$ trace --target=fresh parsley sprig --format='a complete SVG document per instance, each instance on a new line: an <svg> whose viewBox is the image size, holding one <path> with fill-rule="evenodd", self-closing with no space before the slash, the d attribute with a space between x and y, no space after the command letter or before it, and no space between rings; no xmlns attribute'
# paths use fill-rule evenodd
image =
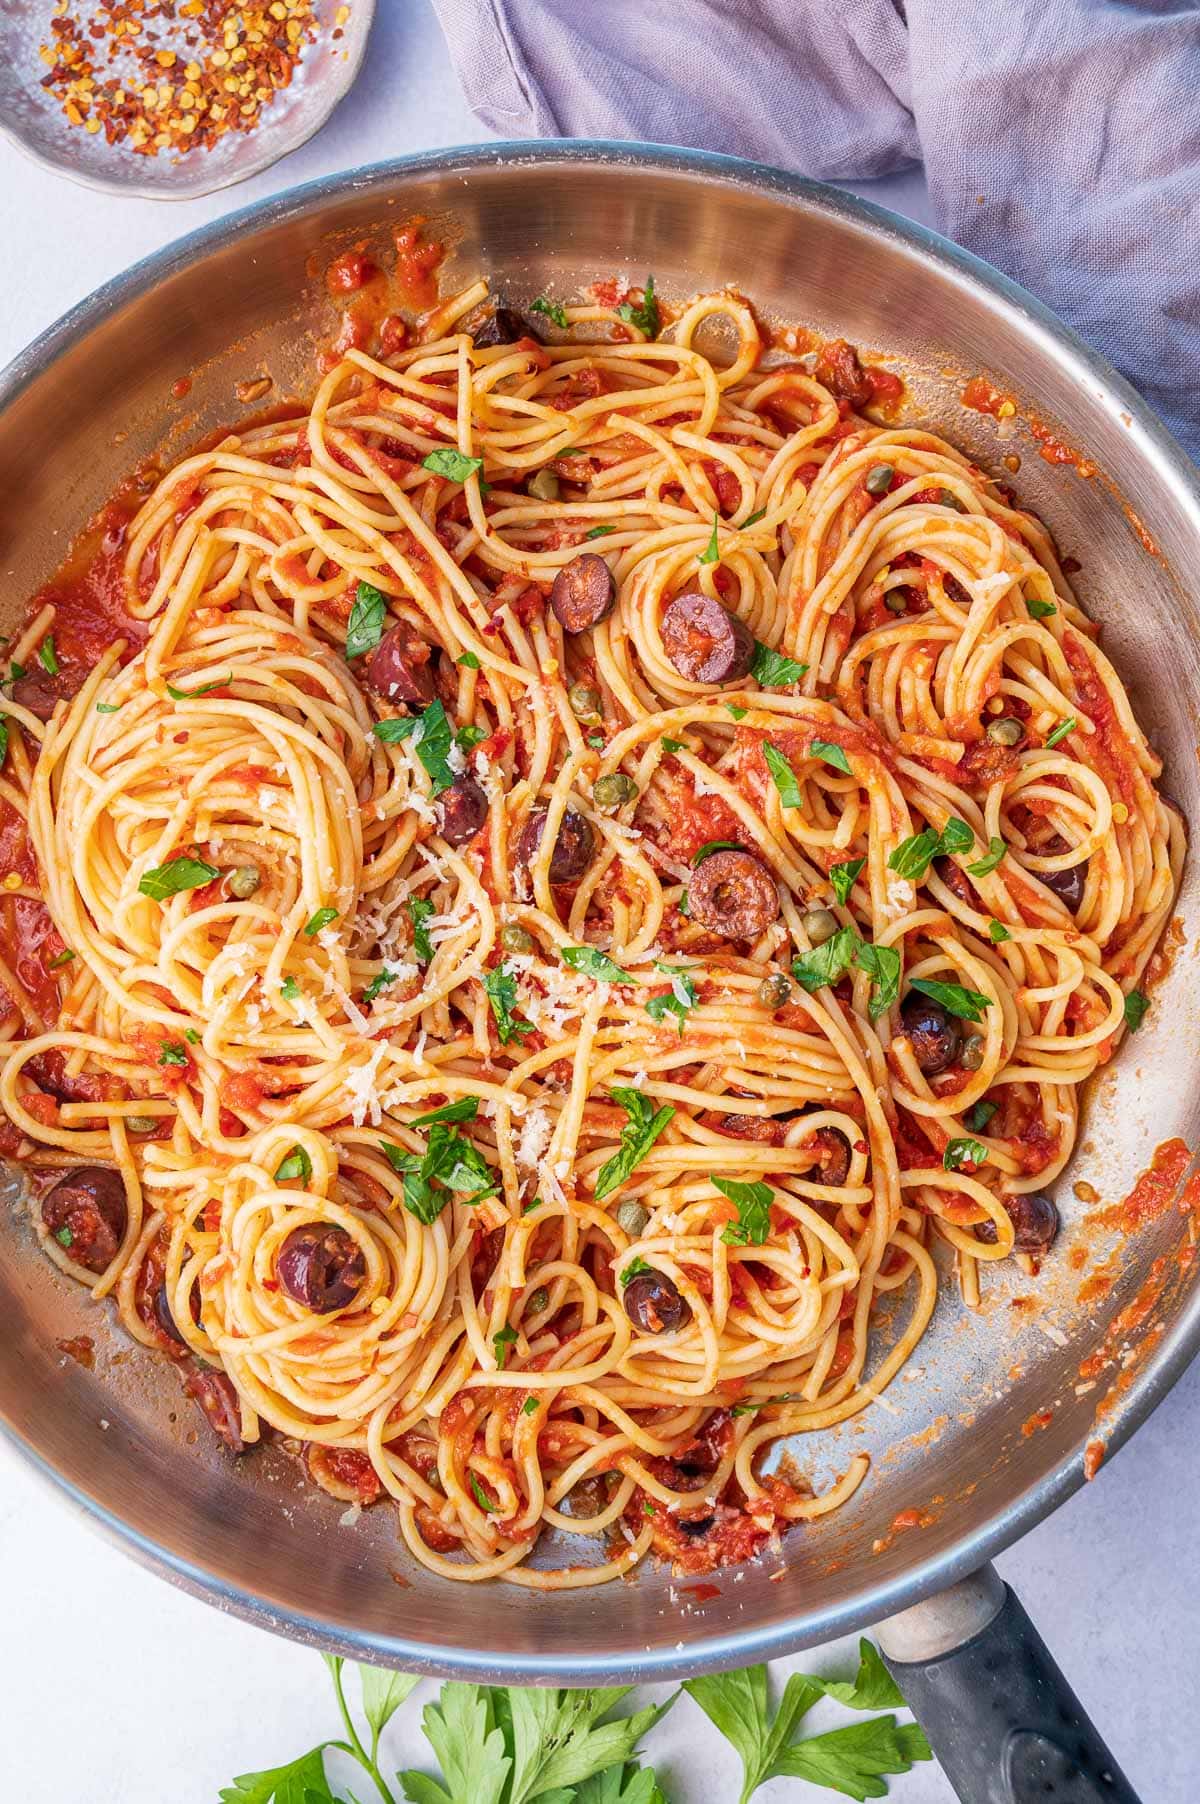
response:
<svg viewBox="0 0 1200 1804"><path fill-rule="evenodd" d="M643 1160L676 1113L674 1106L665 1106L655 1111L651 1102L641 1091L631 1086L613 1088L610 1093L612 1099L630 1118L620 1134L619 1151L600 1168L595 1187L595 1200L600 1201L623 1183Z"/></svg>
<svg viewBox="0 0 1200 1804"><path fill-rule="evenodd" d="M437 1763L436 1775L411 1767L396 1773L397 1792L382 1771L381 1735L419 1683L417 1676L357 1666L364 1734L349 1703L343 1659L325 1654L344 1731L282 1766L241 1775L219 1793L221 1804L359 1804L355 1793L331 1782L324 1765L330 1749L357 1763L384 1804L529 1804L667 1804L655 1771L638 1763L639 1744L675 1703L678 1694L625 1715L616 1714L631 1688L523 1689L447 1682L422 1712L422 1730ZM688 1681L683 1688L740 1755L744 1772L741 1804L772 1776L795 1776L859 1801L886 1796L886 1775L907 1773L915 1762L931 1759L928 1743L916 1724L898 1724L893 1714L876 1715L815 1737L793 1739L803 1717L822 1695L864 1714L904 1707L902 1698L875 1649L864 1639L854 1681L830 1681L804 1674L792 1675L772 1716L766 1666ZM495 1506L473 1475L472 1488L482 1508Z"/></svg>
<svg viewBox="0 0 1200 1804"><path fill-rule="evenodd" d="M766 1665L758 1665L739 1672L708 1676L685 1682L684 1688L741 1756L744 1778L739 1804L745 1804L762 1784L777 1776L799 1777L860 1801L885 1796L884 1775L907 1773L915 1762L932 1758L927 1740L917 1724L898 1724L890 1714L798 1741L792 1739L801 1720L823 1694L861 1712L904 1706L904 1700L874 1647L864 1639L860 1643L860 1666L854 1682L830 1682L811 1675L791 1674L775 1714L771 1714Z"/></svg>

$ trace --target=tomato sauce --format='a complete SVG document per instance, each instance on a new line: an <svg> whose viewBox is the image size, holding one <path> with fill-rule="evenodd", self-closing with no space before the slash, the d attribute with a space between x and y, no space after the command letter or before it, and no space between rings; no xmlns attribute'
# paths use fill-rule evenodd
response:
<svg viewBox="0 0 1200 1804"><path fill-rule="evenodd" d="M964 407L998 418L1010 418L1017 412L1014 398L1009 394L996 388L990 380L982 376L975 376L966 383L961 396Z"/></svg>
<svg viewBox="0 0 1200 1804"><path fill-rule="evenodd" d="M1183 1139L1173 1138L1163 1143L1156 1149L1149 1168L1143 1172L1126 1198L1120 1203L1099 1213L1098 1218L1103 1226L1115 1227L1133 1233L1162 1214L1174 1199L1191 1155Z"/></svg>

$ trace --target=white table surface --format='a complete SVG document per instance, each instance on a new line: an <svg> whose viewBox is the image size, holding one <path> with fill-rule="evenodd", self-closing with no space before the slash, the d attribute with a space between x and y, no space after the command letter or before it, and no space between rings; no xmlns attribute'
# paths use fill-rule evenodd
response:
<svg viewBox="0 0 1200 1804"><path fill-rule="evenodd" d="M139 1569L98 1538L0 1444L0 1697L4 1699L6 1796L33 1804L211 1804L235 1773L279 1764L339 1727L319 1657L213 1611ZM1189 1373L1127 1451L1102 1469L1097 1480L999 1561L1148 1804L1194 1804L1200 1787L1195 1673L1200 1663L1199 1559L1193 1527L1200 1484L1200 1374ZM461 97L427 0L381 0L365 70L352 95L313 142L244 186L180 205L121 199L74 187L0 145L0 234L7 272L0 279L0 365L81 296L146 253L207 220L302 181L404 152L479 141L484 134ZM651 1740L673 1804L732 1804L738 1793L736 1757L685 1698ZM429 1764L417 1723L423 1685L387 1733L391 1767ZM925 1765L890 1785L897 1804L947 1804L954 1794L939 1772ZM924 185L915 173L863 189L897 210L928 219ZM853 1667L853 1644L841 1643L778 1666L847 1674ZM767 1804L832 1797L799 1781L775 1781L758 1795Z"/></svg>

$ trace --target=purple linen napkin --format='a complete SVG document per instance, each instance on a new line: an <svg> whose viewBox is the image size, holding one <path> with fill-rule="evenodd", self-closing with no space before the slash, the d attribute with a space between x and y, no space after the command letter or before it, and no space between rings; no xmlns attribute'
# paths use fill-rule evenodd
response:
<svg viewBox="0 0 1200 1804"><path fill-rule="evenodd" d="M468 102L484 123L505 137L557 136L637 138L758 158L818 179L861 181L923 162L938 225L947 235L1027 286L1123 370L1194 456L1200 449L1200 4L1192 0L952 0L745 0L434 0Z"/></svg>

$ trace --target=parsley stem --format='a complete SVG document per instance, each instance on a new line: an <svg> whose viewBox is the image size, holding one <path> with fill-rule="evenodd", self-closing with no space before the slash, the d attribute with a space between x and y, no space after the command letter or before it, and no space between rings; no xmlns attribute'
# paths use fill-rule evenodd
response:
<svg viewBox="0 0 1200 1804"><path fill-rule="evenodd" d="M328 1663L332 1674L334 1687L340 1712L351 1744L350 1751L373 1780L385 1804L396 1804L395 1798L380 1773L377 1763L379 1731L373 1728L371 1755L367 1754L353 1721L345 1698L342 1680L343 1666L341 1661L334 1663L331 1659Z"/></svg>

